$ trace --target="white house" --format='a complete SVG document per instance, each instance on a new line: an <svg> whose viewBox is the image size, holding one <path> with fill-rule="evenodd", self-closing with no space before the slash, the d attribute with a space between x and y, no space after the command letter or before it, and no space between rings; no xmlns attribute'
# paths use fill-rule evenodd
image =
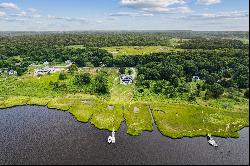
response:
<svg viewBox="0 0 250 166"><path fill-rule="evenodd" d="M9 76L10 75L14 75L18 73L17 72L11 69L11 70L8 71Z"/></svg>
<svg viewBox="0 0 250 166"><path fill-rule="evenodd" d="M49 66L49 62L47 61L43 63L43 64L47 66L48 64Z"/></svg>
<svg viewBox="0 0 250 166"><path fill-rule="evenodd" d="M122 74L120 77L120 83L125 85L132 84L134 81L134 79L132 75L128 75Z"/></svg>
<svg viewBox="0 0 250 166"><path fill-rule="evenodd" d="M73 63L69 60L68 60L64 62L68 65L71 65Z"/></svg>
<svg viewBox="0 0 250 166"><path fill-rule="evenodd" d="M45 75L46 74L55 72L55 68L43 67L45 68L40 69L36 69L35 72L36 75Z"/></svg>

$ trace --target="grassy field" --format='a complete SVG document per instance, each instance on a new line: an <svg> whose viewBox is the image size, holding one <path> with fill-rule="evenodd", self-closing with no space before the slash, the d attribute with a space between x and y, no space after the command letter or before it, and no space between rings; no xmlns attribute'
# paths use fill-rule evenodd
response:
<svg viewBox="0 0 250 166"><path fill-rule="evenodd" d="M245 126L249 126L249 117L248 110L238 111L238 112L227 110L218 109L201 106L190 105L178 104L174 104L152 103L151 107L153 111L153 115L157 126L161 133L166 136L173 138L177 138L199 136L204 136L208 134L211 134L215 136L230 137L238 137L239 135L237 131Z"/></svg>
<svg viewBox="0 0 250 166"><path fill-rule="evenodd" d="M104 49L111 53L115 56L126 55L143 55L152 53L167 52L175 50L176 52L177 50L181 51L181 49L176 49L171 47L161 46L121 46L117 47L106 47L102 48Z"/></svg>
<svg viewBox="0 0 250 166"><path fill-rule="evenodd" d="M135 93L134 85L125 86L119 83L119 76L117 68L103 68L109 75L109 81L110 95L106 96L100 96L88 94L82 92L76 93L72 93L70 89L65 92L53 90L50 85L50 81L57 81L59 73L52 74L39 77L33 76L32 71L21 77L0 75L0 108L7 108L22 105L39 105L70 112L79 122L90 122L98 128L112 131L113 129L118 130L122 121L125 120L127 127L127 133L131 135L139 135L144 131L153 131L153 124L149 109L153 111L153 117L158 129L163 135L174 138L181 138L185 136L193 137L194 136L206 135L210 133L213 135L225 137L238 137L238 130L249 125L249 107L248 100L240 98L236 101L232 99L226 98L227 93L221 99L204 101L203 99L199 98L192 104L185 101L180 98L168 99L162 95L154 95L147 89L141 96ZM76 88L72 83L72 76L68 75L68 79L63 82L72 88ZM95 74L97 69L83 68L82 71ZM227 108L223 107L226 102L230 103Z"/></svg>

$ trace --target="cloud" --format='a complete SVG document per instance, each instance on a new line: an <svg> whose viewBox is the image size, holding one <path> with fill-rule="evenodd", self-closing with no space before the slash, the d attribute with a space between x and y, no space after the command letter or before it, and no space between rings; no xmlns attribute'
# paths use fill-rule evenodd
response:
<svg viewBox="0 0 250 166"><path fill-rule="evenodd" d="M145 11L153 13L169 14L170 13L189 13L193 11L188 7L186 6L181 6L185 4L186 4L186 0L121 0L121 2L120 2L122 6L131 8L138 9L142 11ZM174 5L175 5L175 7L171 7Z"/></svg>
<svg viewBox="0 0 250 166"><path fill-rule="evenodd" d="M247 11L234 11L232 12L227 12L211 13L195 14L185 17L185 18L196 19L224 19L222 18L227 19L231 19L248 18L249 16L249 12Z"/></svg>
<svg viewBox="0 0 250 166"><path fill-rule="evenodd" d="M221 2L221 0L197 0L197 3L203 5L210 5L217 4Z"/></svg>
<svg viewBox="0 0 250 166"><path fill-rule="evenodd" d="M112 13L108 15L111 16L115 16L122 17L120 16L131 17L144 17L153 16L153 14L151 13L144 13L130 12L119 12L115 13Z"/></svg>
<svg viewBox="0 0 250 166"><path fill-rule="evenodd" d="M37 12L37 9L32 8L28 8L28 11L33 13Z"/></svg>
<svg viewBox="0 0 250 166"><path fill-rule="evenodd" d="M164 8L158 7L160 8L152 8L144 9L144 11L153 12L165 14L174 13L180 13L184 14L186 13L190 13L193 11L188 7L184 7L168 8Z"/></svg>
<svg viewBox="0 0 250 166"><path fill-rule="evenodd" d="M2 17L6 16L6 13L5 12L1 12L0 10L0 17Z"/></svg>
<svg viewBox="0 0 250 166"><path fill-rule="evenodd" d="M121 0L121 2L120 2L122 6L124 6L136 8L152 8L161 7L165 7L175 4L184 4L185 2L185 0Z"/></svg>
<svg viewBox="0 0 250 166"><path fill-rule="evenodd" d="M14 15L16 16L23 17L27 17L27 15L28 17L27 12L23 12L25 11L21 12L17 14Z"/></svg>
<svg viewBox="0 0 250 166"><path fill-rule="evenodd" d="M17 5L13 3L0 3L0 8L7 9L14 9L18 10L19 9Z"/></svg>
<svg viewBox="0 0 250 166"><path fill-rule="evenodd" d="M4 18L4 21L9 22L22 22L27 21L25 19L15 18Z"/></svg>
<svg viewBox="0 0 250 166"><path fill-rule="evenodd" d="M87 22L87 19L85 18L77 18L65 17L61 17L48 15L48 17L46 18L53 20L57 20L72 21L83 22Z"/></svg>

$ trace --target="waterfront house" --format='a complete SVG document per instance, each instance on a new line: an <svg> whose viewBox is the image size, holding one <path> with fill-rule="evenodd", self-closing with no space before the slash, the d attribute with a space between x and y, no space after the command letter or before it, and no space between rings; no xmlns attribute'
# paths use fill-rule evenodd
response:
<svg viewBox="0 0 250 166"><path fill-rule="evenodd" d="M39 69L35 70L35 74L38 75L43 75L55 72L55 68L44 67L44 68Z"/></svg>
<svg viewBox="0 0 250 166"><path fill-rule="evenodd" d="M132 75L128 75L122 74L120 77L120 83L125 85L132 84L134 81L134 79Z"/></svg>

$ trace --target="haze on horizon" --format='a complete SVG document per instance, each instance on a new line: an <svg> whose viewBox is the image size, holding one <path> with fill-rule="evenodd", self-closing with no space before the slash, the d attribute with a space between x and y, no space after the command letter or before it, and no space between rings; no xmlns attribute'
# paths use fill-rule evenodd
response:
<svg viewBox="0 0 250 166"><path fill-rule="evenodd" d="M161 0L76 0L32 0L0 0L0 31L73 31L106 30L183 30L206 31L248 31L249 27L249 0Z"/></svg>

